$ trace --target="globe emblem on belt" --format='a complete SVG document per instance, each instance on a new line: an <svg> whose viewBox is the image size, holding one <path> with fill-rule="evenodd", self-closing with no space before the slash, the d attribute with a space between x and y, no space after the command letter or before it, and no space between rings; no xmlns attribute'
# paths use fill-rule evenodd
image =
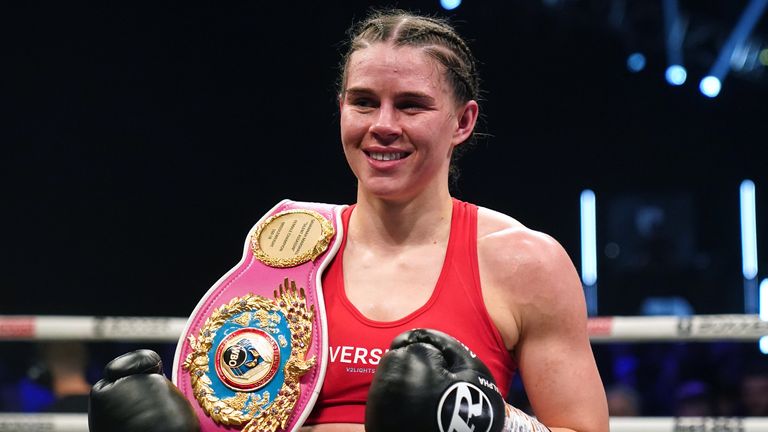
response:
<svg viewBox="0 0 768 432"><path fill-rule="evenodd" d="M257 390L270 382L278 371L280 360L280 349L274 338L263 330L252 328L243 328L233 332L224 338L218 346L215 357L215 368L217 375L226 386L234 390L248 392Z"/></svg>

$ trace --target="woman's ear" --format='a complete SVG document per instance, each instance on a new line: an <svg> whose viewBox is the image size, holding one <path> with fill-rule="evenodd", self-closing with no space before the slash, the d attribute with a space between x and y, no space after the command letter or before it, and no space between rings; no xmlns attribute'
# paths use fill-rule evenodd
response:
<svg viewBox="0 0 768 432"><path fill-rule="evenodd" d="M471 100L460 106L457 112L457 126L454 132L453 146L460 144L465 141L471 136L477 121L479 114L479 105L475 100Z"/></svg>

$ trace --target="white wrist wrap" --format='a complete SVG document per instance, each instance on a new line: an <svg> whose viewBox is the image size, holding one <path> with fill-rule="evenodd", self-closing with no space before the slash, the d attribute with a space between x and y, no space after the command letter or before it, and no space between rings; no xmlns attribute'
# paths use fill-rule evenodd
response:
<svg viewBox="0 0 768 432"><path fill-rule="evenodd" d="M551 432L549 429L535 418L530 416L518 409L506 403L505 408L506 415L504 423L503 432Z"/></svg>

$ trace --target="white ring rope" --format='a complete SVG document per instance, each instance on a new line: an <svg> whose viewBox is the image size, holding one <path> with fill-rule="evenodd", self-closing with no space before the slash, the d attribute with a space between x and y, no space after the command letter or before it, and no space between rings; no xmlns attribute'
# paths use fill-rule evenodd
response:
<svg viewBox="0 0 768 432"><path fill-rule="evenodd" d="M615 432L764 432L768 431L768 417L611 417L610 422L610 431Z"/></svg>
<svg viewBox="0 0 768 432"><path fill-rule="evenodd" d="M768 334L768 321L761 320L758 315L696 315L687 317L669 316L605 317L592 318L588 322L588 329L591 342L644 342L667 341L755 341Z"/></svg>
<svg viewBox="0 0 768 432"><path fill-rule="evenodd" d="M186 318L62 316L0 316L0 341L72 340L95 341L152 342L176 342L186 325ZM754 341L768 334L768 321L761 321L757 315L699 315L686 317L669 316L607 317L592 318L587 322L591 341L595 343L619 342L690 341Z"/></svg>
<svg viewBox="0 0 768 432"><path fill-rule="evenodd" d="M42 414L0 413L0 432L89 432L88 423L87 414Z"/></svg>
<svg viewBox="0 0 768 432"><path fill-rule="evenodd" d="M0 316L0 341L70 340L99 341L152 342L177 342L185 327L186 318L128 317L59 316Z"/></svg>
<svg viewBox="0 0 768 432"><path fill-rule="evenodd" d="M610 431L615 432L768 432L768 417L611 417L610 422ZM88 432L87 414L32 414L0 413L0 432L18 431L23 432Z"/></svg>
<svg viewBox="0 0 768 432"><path fill-rule="evenodd" d="M0 316L0 341L73 340L99 341L176 342L186 323L186 318L57 316ZM728 340L733 341L753 341L768 334L768 322L760 320L757 315L700 315L687 317L666 316L644 317L600 317L590 319L588 323L589 334L592 342L603 342L700 341ZM612 417L610 421L610 431L618 432L768 432L768 417L693 417L685 418L663 417ZM88 432L87 414L16 414L0 413L0 431Z"/></svg>

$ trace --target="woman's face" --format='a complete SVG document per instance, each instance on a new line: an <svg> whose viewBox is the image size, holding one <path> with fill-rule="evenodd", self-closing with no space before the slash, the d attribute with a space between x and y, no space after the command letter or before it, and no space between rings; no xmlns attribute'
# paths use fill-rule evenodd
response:
<svg viewBox="0 0 768 432"><path fill-rule="evenodd" d="M347 66L346 85L340 101L342 143L347 161L358 179L362 191L383 199L408 200L422 193L436 192L441 186L447 190L448 168L453 147L468 139L477 118L477 104L474 100L463 104L457 103L445 80L443 68L420 48L393 46L384 42L353 52Z"/></svg>

